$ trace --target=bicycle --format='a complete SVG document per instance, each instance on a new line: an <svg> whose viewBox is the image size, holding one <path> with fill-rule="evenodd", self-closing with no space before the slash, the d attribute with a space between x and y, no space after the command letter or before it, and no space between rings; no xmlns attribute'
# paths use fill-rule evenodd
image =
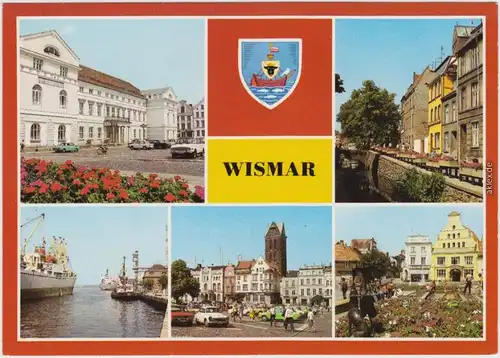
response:
<svg viewBox="0 0 500 358"><path fill-rule="evenodd" d="M106 155L108 151L108 148L104 145L102 145L98 147L97 152L98 155Z"/></svg>

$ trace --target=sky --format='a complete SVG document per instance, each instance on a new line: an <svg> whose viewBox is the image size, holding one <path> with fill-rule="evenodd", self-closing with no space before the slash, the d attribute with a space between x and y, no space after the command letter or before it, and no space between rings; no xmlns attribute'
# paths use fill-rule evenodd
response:
<svg viewBox="0 0 500 358"><path fill-rule="evenodd" d="M223 253L223 264L236 264L239 254L243 260L257 259L260 255L264 256L266 230L271 222L284 222L287 238L287 260L288 270L297 269L304 265L330 264L332 260L332 214L331 207L308 206L268 206L264 207L252 206L245 207L241 206L229 207L214 206L210 207L176 207L172 208L172 260L181 259L187 262L192 268L196 262L204 265L221 265L220 249Z"/></svg>
<svg viewBox="0 0 500 358"><path fill-rule="evenodd" d="M348 100L353 90L361 87L363 81L368 79L372 80L380 87L385 88L391 93L395 93L397 105L412 81L413 72L421 73L426 67L441 57L441 45L445 56L451 54L453 35L453 29L456 24L464 25L479 24L479 19L359 19L341 19L335 21L335 72L339 74L344 82L345 93L336 95L335 109L337 114L341 104ZM340 130L340 124L336 122L335 129Z"/></svg>
<svg viewBox="0 0 500 358"><path fill-rule="evenodd" d="M141 90L145 90L170 86L179 98L195 104L205 95L205 21L201 19L146 19L130 20L99 19L43 20L20 20L19 33L22 35L51 30L56 30L78 56L82 64L129 82Z"/></svg>
<svg viewBox="0 0 500 358"><path fill-rule="evenodd" d="M28 252L41 243L44 234L48 245L52 242L52 236L62 237L66 239L67 243L68 254L73 271L77 273L77 286L88 285L98 285L102 274L109 268L109 274L114 276L120 273L122 262L122 257L126 255L127 274L132 277L132 255L135 250L139 250L139 267L149 267L154 264L166 264L165 251L166 228L168 215L168 208L127 206L85 206L35 207L31 206L21 208L21 225L45 212L45 222L35 231L27 247ZM21 245L36 225L35 221L21 228Z"/></svg>
<svg viewBox="0 0 500 358"><path fill-rule="evenodd" d="M335 241L343 240L347 242L357 238L375 238L379 249L392 255L398 254L404 249L406 237L410 235L428 235L433 242L447 223L448 219L447 215L454 210L462 214L461 222L475 232L479 239L483 236L484 218L483 211L484 205L454 205L438 204L440 205L408 206L393 205L389 206L337 206L335 210Z"/></svg>

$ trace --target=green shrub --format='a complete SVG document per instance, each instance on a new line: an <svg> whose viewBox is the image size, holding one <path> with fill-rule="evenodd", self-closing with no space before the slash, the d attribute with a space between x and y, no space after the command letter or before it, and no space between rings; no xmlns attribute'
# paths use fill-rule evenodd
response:
<svg viewBox="0 0 500 358"><path fill-rule="evenodd" d="M443 174L439 173L426 174L419 172L414 168L407 172L405 177L397 182L398 191L403 196L410 201L417 202L440 202L445 188L445 178Z"/></svg>

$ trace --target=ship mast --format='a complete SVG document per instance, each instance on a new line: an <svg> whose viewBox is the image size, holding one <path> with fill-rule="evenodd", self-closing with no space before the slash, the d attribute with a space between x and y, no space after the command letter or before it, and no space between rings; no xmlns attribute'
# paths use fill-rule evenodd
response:
<svg viewBox="0 0 500 358"><path fill-rule="evenodd" d="M26 252L26 248L33 235L37 229L43 221L46 215L42 213L42 214L36 217L21 225L21 228L37 220L38 220L37 224L36 225L25 240L24 241L23 246L21 251L21 255L24 256ZM43 240L44 244L45 242L45 237Z"/></svg>
<svg viewBox="0 0 500 358"><path fill-rule="evenodd" d="M126 276L126 258L127 257L123 256L122 267L121 276L124 280Z"/></svg>

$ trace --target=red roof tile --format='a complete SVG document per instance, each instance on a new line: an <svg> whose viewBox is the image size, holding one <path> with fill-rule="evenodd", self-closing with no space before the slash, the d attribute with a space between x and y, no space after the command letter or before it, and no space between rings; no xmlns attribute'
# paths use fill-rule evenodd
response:
<svg viewBox="0 0 500 358"><path fill-rule="evenodd" d="M335 246L335 261L359 261L360 259L360 253L355 249L346 245L342 242L337 242Z"/></svg>
<svg viewBox="0 0 500 358"><path fill-rule="evenodd" d="M134 86L128 82L115 77L82 65L80 65L80 69L78 75L78 80L121 92L140 98L144 98L139 89Z"/></svg>

